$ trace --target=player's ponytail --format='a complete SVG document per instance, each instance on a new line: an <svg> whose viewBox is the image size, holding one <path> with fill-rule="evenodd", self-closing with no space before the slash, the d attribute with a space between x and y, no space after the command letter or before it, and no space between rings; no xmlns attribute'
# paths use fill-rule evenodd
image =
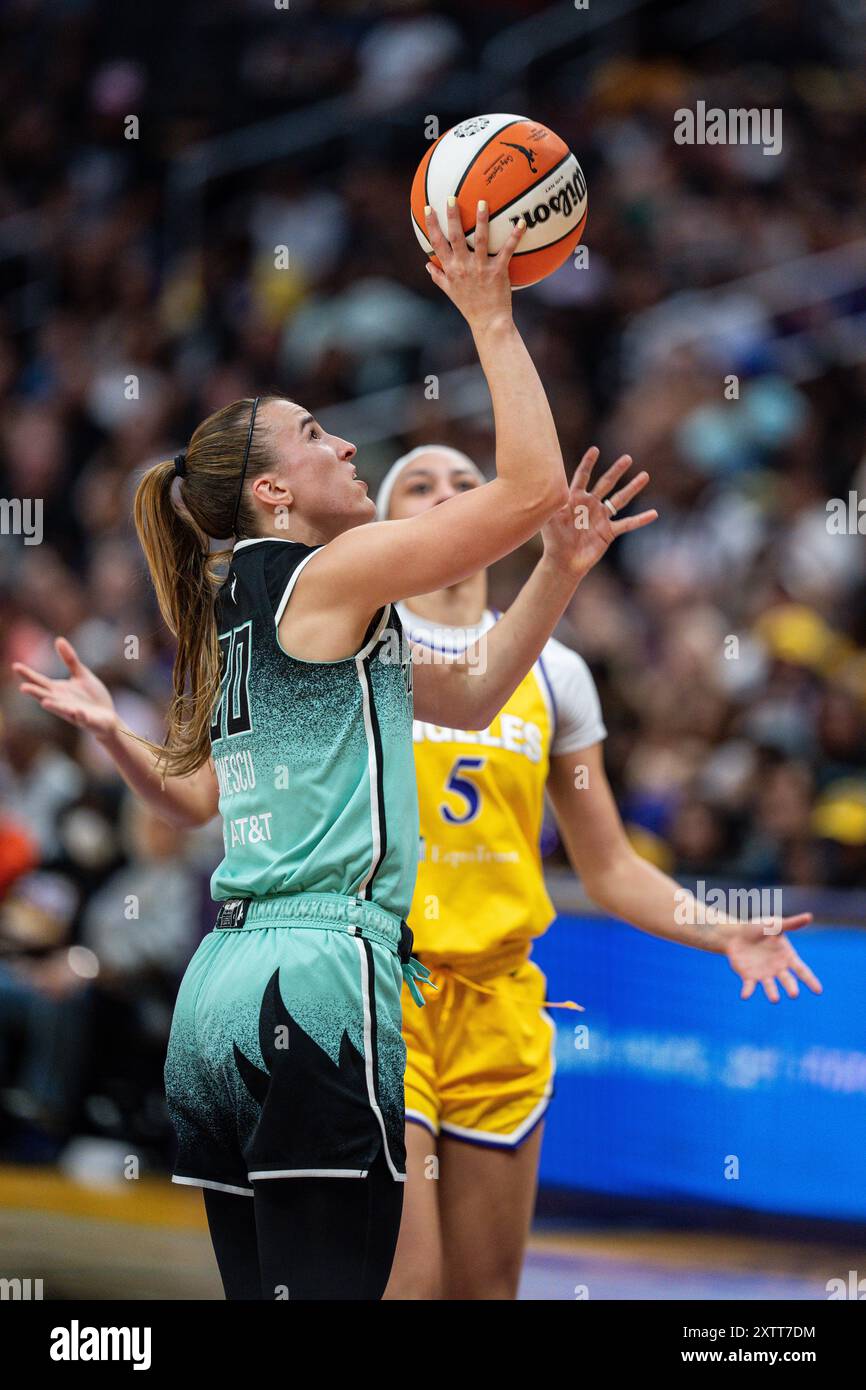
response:
<svg viewBox="0 0 866 1390"><path fill-rule="evenodd" d="M163 775L186 776L203 766L210 754L210 727L220 686L220 657L213 602L224 575L229 550L211 551L211 540L231 536L235 523L239 534L254 534L255 511L247 492L238 504L239 485L253 402L240 400L215 413L197 427L186 451L173 462L158 463L144 473L134 498L134 520L152 578L161 614L177 641L166 745L147 744L157 755ZM257 431L247 455L246 479L250 481L270 465L264 430ZM178 474L181 478L176 502L173 484Z"/></svg>

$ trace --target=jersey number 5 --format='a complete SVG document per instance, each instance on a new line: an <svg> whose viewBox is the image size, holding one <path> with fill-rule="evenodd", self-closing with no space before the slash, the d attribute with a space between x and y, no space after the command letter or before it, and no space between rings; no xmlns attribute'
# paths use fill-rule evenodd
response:
<svg viewBox="0 0 866 1390"><path fill-rule="evenodd" d="M251 621L219 636L221 658L221 691L210 733L211 743L224 736L229 737L249 732L252 728L248 685L250 668L251 642Z"/></svg>
<svg viewBox="0 0 866 1390"><path fill-rule="evenodd" d="M456 814L443 802L439 809L444 820L453 825L461 825L469 823L478 816L481 802L481 794L477 786L461 773L472 771L478 771L485 763L484 757L465 756L457 759L446 781L446 790L462 797L466 804L463 814Z"/></svg>

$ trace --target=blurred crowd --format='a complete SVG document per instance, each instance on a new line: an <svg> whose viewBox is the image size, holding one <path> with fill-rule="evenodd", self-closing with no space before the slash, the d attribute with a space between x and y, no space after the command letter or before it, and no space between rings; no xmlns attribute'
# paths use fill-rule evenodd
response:
<svg viewBox="0 0 866 1390"><path fill-rule="evenodd" d="M866 496L866 188L863 18L841 0L804 11L794 0L758 0L719 22L716 4L637 6L626 21L548 51L497 90L487 46L494 35L545 10L530 0L457 4L212 0L141 7L11 0L0 13L0 150L0 499L42 499L42 541L0 534L0 1151L51 1158L71 1131L131 1138L160 1156L167 1141L159 1072L175 984L209 920L208 874L222 852L218 827L182 836L133 805L97 745L17 693L11 660L60 674L52 637L63 632L109 685L127 725L160 739L172 656L131 526L131 499L140 469L174 454L201 418L228 401L274 387L319 413L393 387L402 405L359 453L359 469L374 484L395 456L427 440L457 444L489 471L494 451L489 415L452 412L444 382L475 360L469 331L429 281L408 218L408 190L433 113L445 129L474 108L522 110L554 127L575 149L589 180L588 256L515 298L515 314L548 389L569 467L593 441L609 461L624 450L650 471L658 524L619 544L579 590L557 635L584 654L597 678L608 728L607 765L623 815L640 850L683 879L858 888L866 870L866 538L828 523L828 499ZM214 178L188 205L176 191L190 149L256 123L307 113L316 139ZM696 104L783 110L783 151L768 157L756 146L676 145L673 112ZM532 545L493 572L493 601L505 607L529 573ZM553 830L544 841L552 863L563 859ZM424 388L432 375L444 383L437 401ZM340 100L351 118L327 127Z"/></svg>

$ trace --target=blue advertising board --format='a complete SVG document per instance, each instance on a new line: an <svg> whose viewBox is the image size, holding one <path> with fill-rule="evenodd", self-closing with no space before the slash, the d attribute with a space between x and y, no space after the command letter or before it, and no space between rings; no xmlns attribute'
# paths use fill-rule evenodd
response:
<svg viewBox="0 0 866 1390"><path fill-rule="evenodd" d="M860 1221L866 1218L866 931L853 928L810 928L796 933L796 947L823 982L824 994L816 997L802 985L799 999L770 1004L760 990L749 1002L739 999L740 981L722 957L659 941L610 918L561 915L532 953L549 978L549 999L579 1001L587 1012L551 1011L557 1027L557 1089L546 1123L541 1166L541 1184L668 1201L705 1201L780 1213Z"/></svg>

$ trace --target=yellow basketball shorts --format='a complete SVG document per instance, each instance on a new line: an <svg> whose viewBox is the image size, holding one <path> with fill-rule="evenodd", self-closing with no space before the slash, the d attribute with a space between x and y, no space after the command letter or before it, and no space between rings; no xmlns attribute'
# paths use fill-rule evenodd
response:
<svg viewBox="0 0 866 1390"><path fill-rule="evenodd" d="M406 1118L429 1129L433 1134L498 1148L515 1148L526 1139L543 1117L553 1092L555 1027L543 1007L546 996L546 978L535 964L526 959L513 971L469 983L455 977L448 968L429 965L436 990L424 986L425 1008L417 1009L404 990L403 1033L407 1048L405 1087Z"/></svg>

